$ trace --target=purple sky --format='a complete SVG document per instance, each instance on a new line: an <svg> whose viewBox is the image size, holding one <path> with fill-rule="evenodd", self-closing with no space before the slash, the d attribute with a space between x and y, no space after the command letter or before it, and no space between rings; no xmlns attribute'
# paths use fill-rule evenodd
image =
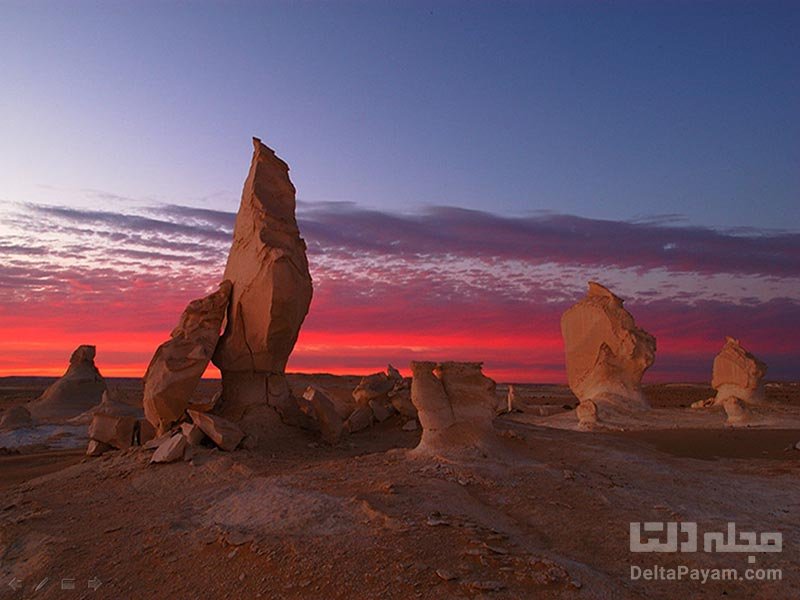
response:
<svg viewBox="0 0 800 600"><path fill-rule="evenodd" d="M271 2L113 2L8 2L0 4L0 320L6 333L0 373L58 371L76 343L98 343L98 361L111 373L134 373L144 365L187 301L208 290L221 272L254 134L289 162L298 192L301 229L310 249L317 296L291 368L359 371L425 356L486 360L488 371L527 381L564 379L557 317L583 294L587 278L599 279L624 298L640 324L660 338L653 378L704 378L725 335L735 335L771 364L770 376L800 379L800 244L800 67L800 12L794 2Z"/></svg>

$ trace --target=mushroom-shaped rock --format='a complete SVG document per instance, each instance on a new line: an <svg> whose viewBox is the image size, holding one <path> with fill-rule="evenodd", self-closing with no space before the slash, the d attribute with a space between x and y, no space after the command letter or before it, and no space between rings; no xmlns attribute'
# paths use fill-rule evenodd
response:
<svg viewBox="0 0 800 600"><path fill-rule="evenodd" d="M144 377L144 392L143 405L146 418L156 429L159 434L163 433L182 417L213 354L218 341L232 287L231 281L223 281L216 291L207 296L190 302L180 317L177 327L172 331L170 339L159 346L150 363Z"/></svg>
<svg viewBox="0 0 800 600"><path fill-rule="evenodd" d="M233 287L226 328L215 351L213 362L221 369L223 384L222 414L237 420L241 419L252 405L267 406L269 374L283 374L310 305L312 294L312 284L306 253L306 245L300 234L295 215L295 189L289 177L289 166L258 139L253 138L254 150L249 173L245 182L224 277L232 282Z"/></svg>
<svg viewBox="0 0 800 600"><path fill-rule="evenodd" d="M739 340L727 336L725 344L720 352L715 358L713 365L712 387L718 391L713 404L723 404L727 398L736 398L747 403L757 403L765 401L765 390L763 382L763 378L767 370L766 364L742 347Z"/></svg>
<svg viewBox="0 0 800 600"><path fill-rule="evenodd" d="M619 409L646 408L647 404L641 392L641 380L644 373L655 361L656 341L654 337L636 325L633 317L623 306L623 300L598 283L590 282L587 296L566 311L561 318L561 328L565 346L567 374L570 388L580 401L594 401L602 419L603 405Z"/></svg>
<svg viewBox="0 0 800 600"><path fill-rule="evenodd" d="M94 362L96 351L95 346L87 345L81 345L72 354L70 358L70 364L64 375L55 382L36 400L29 403L27 407L32 417L38 420L62 420L75 417L94 407L99 404L106 389L106 384Z"/></svg>
<svg viewBox="0 0 800 600"><path fill-rule="evenodd" d="M495 394L496 382L482 374L482 362L433 362L413 361L411 365L412 374L411 399L416 408L423 431L421 440L417 450L423 452L449 450L457 451L473 447L484 447L494 438L493 423L497 401Z"/></svg>

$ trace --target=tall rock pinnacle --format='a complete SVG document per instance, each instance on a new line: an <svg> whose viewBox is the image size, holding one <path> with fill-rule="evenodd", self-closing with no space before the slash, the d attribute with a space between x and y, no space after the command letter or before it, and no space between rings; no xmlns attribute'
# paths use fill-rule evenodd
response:
<svg viewBox="0 0 800 600"><path fill-rule="evenodd" d="M234 231L234 236L223 279L231 281L233 285L226 327L214 354L213 361L222 371L224 410L234 418L241 418L250 403L266 404L268 376L283 374L311 302L312 284L306 253L306 245L300 235L295 215L295 188L288 176L289 166L258 139L253 138L254 150L249 173L245 182Z"/></svg>

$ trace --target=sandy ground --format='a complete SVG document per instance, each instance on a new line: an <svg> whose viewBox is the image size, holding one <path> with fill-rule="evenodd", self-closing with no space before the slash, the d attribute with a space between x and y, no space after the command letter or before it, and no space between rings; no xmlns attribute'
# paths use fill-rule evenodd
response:
<svg viewBox="0 0 800 600"><path fill-rule="evenodd" d="M412 452L420 433L401 431L399 417L347 438L333 449L320 444L314 434L283 427L256 449L224 453L208 447L180 464L148 466L149 453L138 448L89 460L79 452L31 447L0 455L0 598L681 598L796 598L800 583L800 493L800 451L788 449L800 439L800 429L670 429L583 433L519 421L516 414L496 419L497 445L492 455L467 458L419 457ZM783 552L757 555L753 566L744 553L630 553L630 521L697 521L699 531L724 531L730 521L741 530L782 532ZM782 581L632 581L631 566L672 568L681 565L694 569L782 569ZM710 395L710 388L651 385L646 391L655 407L674 410ZM575 398L562 386L523 386L525 405L575 406ZM3 408L34 398L50 381L4 381L0 386ZM800 406L800 385L770 386L770 399L790 408ZM310 377L332 394L349 393L358 378ZM111 380L118 393L134 403L140 391L136 380ZM217 382L204 382L200 394L213 394ZM292 384L303 388L310 376L296 376ZM76 589L61 590L62 580L72 579Z"/></svg>

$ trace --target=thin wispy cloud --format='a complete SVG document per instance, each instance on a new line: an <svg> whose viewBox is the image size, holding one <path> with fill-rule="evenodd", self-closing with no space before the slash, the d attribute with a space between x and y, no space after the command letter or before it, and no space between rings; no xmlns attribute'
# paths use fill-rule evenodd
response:
<svg viewBox="0 0 800 600"><path fill-rule="evenodd" d="M659 351L653 377L706 378L712 356L725 335L737 335L772 362L771 375L794 377L800 324L800 233L767 231L728 232L687 226L675 214L641 219L634 222L603 221L550 213L513 217L451 207L434 207L412 214L394 214L345 203L299 203L298 220L308 245L316 295L290 366L295 369L364 371L425 356L486 361L489 372L509 379L563 380L559 323L560 313L583 295L587 279L601 279L625 298L640 324L659 338ZM179 205L146 205L124 212L57 206L8 204L0 215L0 323L15 336L15 352L21 352L19 340L29 339L30 361L42 360L39 344L48 340L58 346L46 364L63 362L72 345L102 337L126 374L144 368L155 345L166 336L187 302L213 288L223 273L235 218L234 213ZM130 332L139 336L135 352L125 340Z"/></svg>

